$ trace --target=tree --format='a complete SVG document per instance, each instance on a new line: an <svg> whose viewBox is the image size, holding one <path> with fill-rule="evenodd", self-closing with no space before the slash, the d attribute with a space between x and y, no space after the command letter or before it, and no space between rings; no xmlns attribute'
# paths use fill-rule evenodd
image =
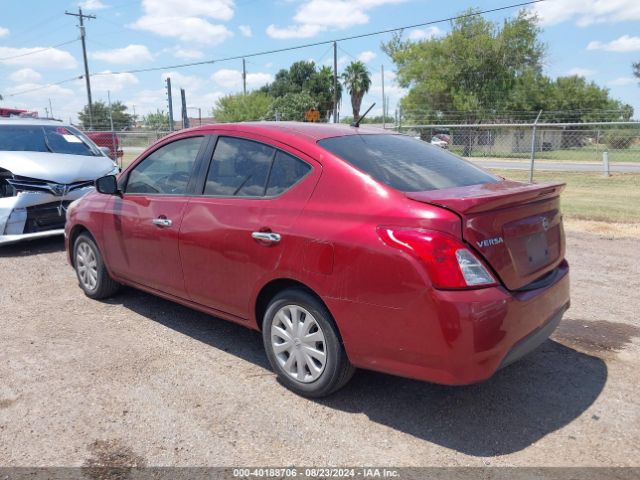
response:
<svg viewBox="0 0 640 480"><path fill-rule="evenodd" d="M324 66L317 70L315 63L311 61L300 61L293 63L288 69L282 69L276 74L274 82L261 88L262 92L266 93L277 99L293 93L306 93L313 98L317 109L321 112L324 121L328 121L334 109L334 95L333 72L331 68ZM337 98L339 104L343 88L338 83ZM304 97L290 97L287 103L295 99L299 100Z"/></svg>
<svg viewBox="0 0 640 480"><path fill-rule="evenodd" d="M294 93L288 93L281 97L275 99L271 105L268 118L272 119L276 119L284 121L304 121L305 117L305 112L312 108L318 109L318 104L317 100L305 91Z"/></svg>
<svg viewBox="0 0 640 480"><path fill-rule="evenodd" d="M115 130L125 130L131 128L135 120L134 116L127 113L127 106L119 101L111 103L111 113L113 124ZM108 105L100 101L92 102L92 125L94 129L103 130L111 129L110 124L109 109ZM91 125L88 105L85 106L82 111L77 114L83 129L88 129Z"/></svg>
<svg viewBox="0 0 640 480"><path fill-rule="evenodd" d="M369 90L371 83L370 73L363 62L357 60L351 62L345 69L342 75L343 82L347 91L350 95L354 121L358 121L360 117L360 109L363 97Z"/></svg>
<svg viewBox="0 0 640 480"><path fill-rule="evenodd" d="M156 110L156 113L150 113L143 117L143 124L144 128L156 131L168 130L169 126L169 115L162 110Z"/></svg>
<svg viewBox="0 0 640 480"><path fill-rule="evenodd" d="M640 62L636 62L638 63L634 63L632 67L634 76L640 80Z"/></svg>
<svg viewBox="0 0 640 480"><path fill-rule="evenodd" d="M273 100L269 95L261 91L254 91L244 95L243 93L226 95L218 99L212 113L217 122L237 122L263 120L266 118Z"/></svg>
<svg viewBox="0 0 640 480"><path fill-rule="evenodd" d="M514 18L505 20L502 25L487 20L481 16L466 16L452 21L450 33L446 36L413 42L403 40L399 34L383 46L384 50L396 64L398 79L401 86L410 90L401 103L403 109L413 121L429 122L455 111L458 120L474 123L479 122L497 111L503 111L510 92L521 76L528 75L535 78L541 74L545 47L538 39L539 29L536 16L526 11L522 11ZM465 13L476 13L473 9Z"/></svg>

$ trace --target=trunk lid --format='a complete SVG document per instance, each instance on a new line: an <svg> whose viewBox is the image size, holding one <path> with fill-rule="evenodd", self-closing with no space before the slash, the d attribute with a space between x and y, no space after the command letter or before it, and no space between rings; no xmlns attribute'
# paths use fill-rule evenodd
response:
<svg viewBox="0 0 640 480"><path fill-rule="evenodd" d="M407 192L407 197L413 200L443 207L456 212L462 219L462 237L494 270L508 289L517 290L538 279L558 266L565 256L565 242L559 196L566 184L559 183L525 184L519 182L503 181L501 182L421 192Z"/></svg>

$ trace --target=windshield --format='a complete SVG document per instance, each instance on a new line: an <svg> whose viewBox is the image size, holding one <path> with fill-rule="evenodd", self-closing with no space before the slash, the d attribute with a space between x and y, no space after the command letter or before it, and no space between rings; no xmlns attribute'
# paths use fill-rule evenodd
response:
<svg viewBox="0 0 640 480"><path fill-rule="evenodd" d="M368 134L364 135L351 135L324 139L319 141L319 145L387 186L403 192L413 192L498 182L498 178L467 161L438 147L432 146L425 142L402 135L382 134Z"/></svg>
<svg viewBox="0 0 640 480"><path fill-rule="evenodd" d="M0 125L0 151L25 151L94 156L104 156L102 152L83 134L74 127L49 125L42 126L38 125L6 125Z"/></svg>

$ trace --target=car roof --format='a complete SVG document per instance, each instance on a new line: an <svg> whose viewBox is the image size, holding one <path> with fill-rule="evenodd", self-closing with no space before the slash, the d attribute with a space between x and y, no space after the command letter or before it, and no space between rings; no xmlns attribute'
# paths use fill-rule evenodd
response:
<svg viewBox="0 0 640 480"><path fill-rule="evenodd" d="M51 119L35 118L23 117L10 117L8 118L0 118L0 125L27 125L44 126L48 125L59 126L73 126L69 124L59 120Z"/></svg>
<svg viewBox="0 0 640 480"><path fill-rule="evenodd" d="M298 122L272 121L266 121L262 122L249 122L216 124L192 128L188 130L198 132L216 130L225 130L252 133L273 138L278 137L282 139L289 136L306 137L306 139L314 142L322 139L341 136L364 134L395 134L395 132L367 126L355 127L345 124L314 123Z"/></svg>

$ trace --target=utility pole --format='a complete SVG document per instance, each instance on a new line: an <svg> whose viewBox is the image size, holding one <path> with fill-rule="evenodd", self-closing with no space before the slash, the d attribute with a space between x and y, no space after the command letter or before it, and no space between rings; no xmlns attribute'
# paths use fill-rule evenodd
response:
<svg viewBox="0 0 640 480"><path fill-rule="evenodd" d="M381 65L381 75L382 97L382 110L383 114L382 127L384 130L386 126L386 114L385 109L386 101L384 89L384 65Z"/></svg>
<svg viewBox="0 0 640 480"><path fill-rule="evenodd" d="M166 77L166 85L168 101L168 107L169 127L169 131L174 131L173 111L172 102L171 82L170 77Z"/></svg>
<svg viewBox="0 0 640 480"><path fill-rule="evenodd" d="M48 98L49 106L49 111L52 119L53 117L54 119L54 116L52 106L51 100L52 99Z"/></svg>
<svg viewBox="0 0 640 480"><path fill-rule="evenodd" d="M243 94L246 95L246 67L245 60L243 57L242 62L242 70L243 90Z"/></svg>
<svg viewBox="0 0 640 480"><path fill-rule="evenodd" d="M79 18L79 25L82 49L83 53L85 75L88 103L88 111L89 115L90 129L93 129L92 106L92 101L90 81L89 71L87 57L85 37L86 37L86 33L84 25L84 18L91 19L96 19L95 15L84 15L80 7L79 6L77 14L65 11L65 15L75 16Z"/></svg>
<svg viewBox="0 0 640 480"><path fill-rule="evenodd" d="M338 104L337 106L338 90L337 67L337 44L334 40L333 45L333 84L334 82L333 89L333 102L334 106L333 111L333 117L334 123L338 123L337 114Z"/></svg>
<svg viewBox="0 0 640 480"><path fill-rule="evenodd" d="M186 100L185 90L182 87L180 90L181 94L182 114L182 129L189 128L189 121Z"/></svg>

